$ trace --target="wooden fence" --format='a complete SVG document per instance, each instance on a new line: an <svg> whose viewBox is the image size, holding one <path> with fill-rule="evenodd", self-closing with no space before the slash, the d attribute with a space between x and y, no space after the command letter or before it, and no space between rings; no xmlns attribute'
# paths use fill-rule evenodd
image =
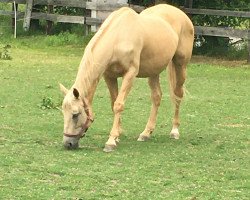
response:
<svg viewBox="0 0 250 200"><path fill-rule="evenodd" d="M250 63L250 30L248 29L244 30L236 29L229 27L213 27L199 26L195 26L195 34L198 35L216 36L219 37L233 37L247 39L248 41L248 54L247 63ZM202 9L186 8L182 7L181 9L186 13L188 14L195 15L204 15L227 16L245 18L250 18L250 12L240 11L221 10L207 9Z"/></svg>
<svg viewBox="0 0 250 200"><path fill-rule="evenodd" d="M214 36L231 37L235 37L248 39L249 30L243 30L235 29L228 27L211 27L199 26L195 26L195 31L197 35L207 35ZM185 13L195 15L199 14L200 15L207 15L226 16L237 17L246 18L250 18L250 12L240 11L219 10L207 9L200 9L186 8L182 8Z"/></svg>
<svg viewBox="0 0 250 200"><path fill-rule="evenodd" d="M92 26L92 32L97 30L93 27L98 27L105 19L109 13L119 8L124 6L128 6L132 8L138 12L143 11L144 7L134 5L122 4L109 4L111 3L98 4L94 2L88 2L85 0L15 0L17 1L11 0L0 0L0 3L26 4L26 8L25 12L19 12L17 9L16 12L17 20L23 20L23 27L25 30L29 30L30 23L31 19L46 20L49 22L71 23L82 24L89 26ZM53 6L61 6L78 8L82 8L86 10L90 10L91 16L86 15L78 16L65 15L53 14L53 10ZM48 13L42 12L32 12L32 7L38 5L42 5L47 6L52 9L48 9ZM11 16L14 21L15 10L10 11L0 10L0 15L6 15Z"/></svg>
<svg viewBox="0 0 250 200"><path fill-rule="evenodd" d="M126 4L108 3L110 1L106 0L107 3L99 3L98 4L96 0L92 0L91 2L84 0L16 0L15 3L18 4L26 4L26 8L25 12L16 12L16 19L23 19L23 28L28 31L31 19L47 20L47 23L51 25L50 22L73 23L82 24L87 25L87 31L91 26L91 31L96 31L99 25L103 22L110 12L119 8L123 6L129 6L138 12L141 12L144 8L140 6L130 5ZM195 26L195 35L203 35L225 37L234 37L248 39L248 43L249 55L248 62L250 62L250 33L249 29L245 30L234 29L229 27L215 27ZM186 4L186 7L180 7L184 12L190 15L207 15L226 16L246 18L250 19L250 12L240 11L219 10L207 9L202 9L186 8L192 4L190 2ZM90 10L90 15L80 16L59 15L53 13L53 6L65 6L69 7L82 8L86 10ZM49 8L47 13L43 12L33 12L32 7L36 5L45 5ZM13 9L12 11L8 11L0 10L0 15L8 15L14 18L15 10ZM14 0L0 0L0 2L13 4Z"/></svg>

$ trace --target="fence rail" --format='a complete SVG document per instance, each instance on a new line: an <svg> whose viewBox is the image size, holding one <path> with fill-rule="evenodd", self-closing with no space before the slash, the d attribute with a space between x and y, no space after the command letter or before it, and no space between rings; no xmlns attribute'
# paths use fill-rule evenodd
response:
<svg viewBox="0 0 250 200"><path fill-rule="evenodd" d="M242 11L238 11L222 10L206 9L200 9L190 8L186 8L182 7L182 9L185 13L192 14L199 14L208 15L225 16L239 17L246 18L250 18L250 12Z"/></svg>
<svg viewBox="0 0 250 200"><path fill-rule="evenodd" d="M248 33L249 35L249 30L241 30L235 29L228 27L211 27L195 26L195 34L198 35L216 36L221 37L232 37L248 39L249 38Z"/></svg>
<svg viewBox="0 0 250 200"><path fill-rule="evenodd" d="M199 26L195 26L195 31L196 35L206 35L210 36L227 37L235 37L247 39L249 38L249 30L245 30L235 29L228 27L213 27ZM202 9L186 8L182 7L181 9L186 13L188 14L195 15L207 15L226 16L235 17L246 18L250 18L250 12L242 11L219 10L209 9Z"/></svg>
<svg viewBox="0 0 250 200"><path fill-rule="evenodd" d="M80 8L85 8L87 0L33 0L33 5L49 5L64 6ZM15 0L15 2L18 4L26 4L27 0ZM0 0L0 2L5 3L13 3L14 1L14 0Z"/></svg>

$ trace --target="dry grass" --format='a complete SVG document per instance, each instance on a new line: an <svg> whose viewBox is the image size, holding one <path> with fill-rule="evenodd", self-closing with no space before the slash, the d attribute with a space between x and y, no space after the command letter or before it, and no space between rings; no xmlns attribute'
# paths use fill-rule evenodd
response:
<svg viewBox="0 0 250 200"><path fill-rule="evenodd" d="M250 64L246 62L248 61L246 60L231 60L220 58L222 59L212 57L202 56L196 56L196 55L192 57L191 63L200 64L207 64L219 66L228 67L236 67L249 66Z"/></svg>

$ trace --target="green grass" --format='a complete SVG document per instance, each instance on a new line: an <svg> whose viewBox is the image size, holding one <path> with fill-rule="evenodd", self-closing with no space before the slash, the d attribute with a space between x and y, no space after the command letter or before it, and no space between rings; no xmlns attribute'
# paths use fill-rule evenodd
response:
<svg viewBox="0 0 250 200"><path fill-rule="evenodd" d="M189 64L188 69L188 77L186 85L189 92L182 105L181 116L182 123L180 129L181 137L178 141L169 139L168 135L170 131L173 112L169 98L168 88L164 72L161 77L162 89L164 94L159 113L156 129L151 139L143 144L135 141L146 124L150 108L149 90L145 79L137 79L127 101L122 122L124 131L119 145L115 152L107 154L102 151L112 125L112 116L107 88L102 80L97 89L94 101L95 122L89 130L86 138L82 139L79 150L73 151L64 150L62 146L62 137L63 121L61 112L57 109L46 109L41 107L44 99L49 99L53 105L60 105L62 98L58 85L59 81L69 88L73 84L83 51L83 45L68 45L58 44L50 45L45 41L49 39L40 35L35 37L22 37L15 41L9 39L1 40L1 45L10 44L12 60L0 60L0 191L0 199L101 199L168 199L172 200L195 199L205 200L222 199L228 200L233 199L245 200L249 199L249 155L250 105L249 96L250 74L249 66L240 66L228 68L219 64Z"/></svg>

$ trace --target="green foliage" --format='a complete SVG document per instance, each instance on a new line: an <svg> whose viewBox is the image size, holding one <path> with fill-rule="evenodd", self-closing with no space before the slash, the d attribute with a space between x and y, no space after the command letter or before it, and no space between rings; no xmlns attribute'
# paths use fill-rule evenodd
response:
<svg viewBox="0 0 250 200"><path fill-rule="evenodd" d="M239 55L239 58L246 58L247 50L246 48L242 48L239 50L231 44L229 38L218 37L206 36L202 36L202 40L200 40L200 45L195 48L194 52L200 54L223 56L225 56L233 59L236 57L230 55ZM195 15L197 16L192 16L192 20L194 25L201 26L230 27L244 29L249 29L249 23L248 19L244 18L232 17L222 16L200 15ZM207 1L203 0L197 0L199 1L194 1L193 6L195 8L200 8L228 10L249 10L250 5L249 1L245 0L232 0L228 1L216 0ZM246 46L242 42L242 47Z"/></svg>
<svg viewBox="0 0 250 200"><path fill-rule="evenodd" d="M211 1L203 0L196 0L194 1L193 2L193 7L196 8L218 9L233 10L244 10L249 11L250 4L248 0L209 0Z"/></svg>
<svg viewBox="0 0 250 200"><path fill-rule="evenodd" d="M52 27L52 32L53 34L57 34L63 32L71 32L80 34L84 34L84 30L83 25L67 23L54 23ZM61 15L70 15L74 16L78 15L79 16L84 16L85 14L85 10L81 8L77 8L58 6L54 6L53 9L53 13ZM38 12L48 12L48 6L42 6L36 5L35 8ZM46 25L46 22L42 23L36 22L39 23L39 24L34 26L37 29L44 30ZM35 22L36 21L32 20L33 21Z"/></svg>
<svg viewBox="0 0 250 200"><path fill-rule="evenodd" d="M55 6L54 8L54 12L61 15L79 15L84 16L86 11L82 8L75 8L69 7Z"/></svg>
<svg viewBox="0 0 250 200"><path fill-rule="evenodd" d="M2 51L0 48L0 59L5 60L11 60L12 59L11 55L11 51L10 48L11 50L11 45L4 45L6 46L2 47Z"/></svg>
<svg viewBox="0 0 250 200"><path fill-rule="evenodd" d="M41 100L43 101L38 105L39 107L40 108L44 110L47 109L58 109L60 105L54 102L52 98L53 97L45 97Z"/></svg>
<svg viewBox="0 0 250 200"><path fill-rule="evenodd" d="M231 44L229 38L218 37L208 36L203 36L199 37L196 37L196 41L200 45L195 45L194 52L196 54L213 56L226 57L232 59L236 57L233 55L238 55L237 59L246 59L247 57L246 41L241 44L243 48L239 49ZM194 25L199 26L230 27L240 29L250 29L249 19L236 17L223 16L201 15L192 15L192 21ZM249 11L250 7L250 2L247 0L209 0L211 1L203 0L197 0L193 2L193 8L209 9L226 10L245 11ZM166 0L165 2L178 6L184 6L185 1L181 0Z"/></svg>
<svg viewBox="0 0 250 200"><path fill-rule="evenodd" d="M85 26L84 28L83 25L78 24L64 23L55 23L52 28L52 30L53 34L57 34L63 32L68 32L66 31L73 33L83 35L85 30ZM54 13L62 15L66 15L81 16L85 16L86 11L84 9L80 8L65 7L59 6L55 6L53 12L54 10Z"/></svg>
<svg viewBox="0 0 250 200"><path fill-rule="evenodd" d="M45 43L49 46L53 46L68 45L74 45L79 43L79 39L82 38L83 38L76 34L72 34L68 31L64 32L62 32L57 35L53 35L49 36L45 39ZM83 41L82 42L83 44Z"/></svg>
<svg viewBox="0 0 250 200"><path fill-rule="evenodd" d="M156 0L129 0L128 2L131 4L145 6L147 7L148 6L154 5L155 1Z"/></svg>
<svg viewBox="0 0 250 200"><path fill-rule="evenodd" d="M228 54L226 56L228 59L233 60L245 59L248 58L248 46L246 41L245 43L241 43L239 48L238 49L237 45L232 46L231 44L228 50Z"/></svg>

